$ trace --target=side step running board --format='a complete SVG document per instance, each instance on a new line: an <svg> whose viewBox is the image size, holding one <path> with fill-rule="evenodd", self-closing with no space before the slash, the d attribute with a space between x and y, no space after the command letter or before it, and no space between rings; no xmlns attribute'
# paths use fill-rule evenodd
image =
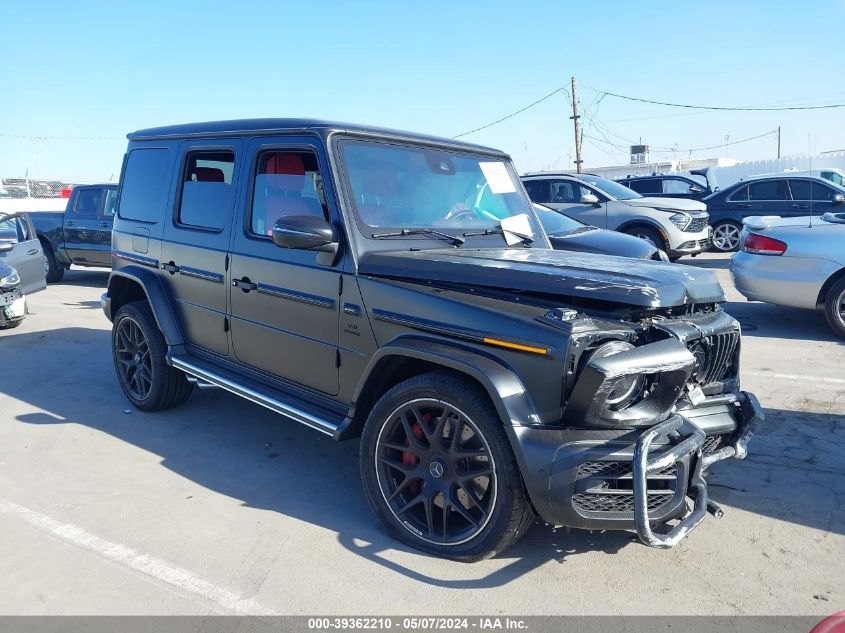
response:
<svg viewBox="0 0 845 633"><path fill-rule="evenodd" d="M173 367L186 373L191 381L196 383L201 388L218 387L262 406L330 436L334 436L338 425L304 411L300 408L236 382L211 370L184 358L173 356L170 361Z"/></svg>

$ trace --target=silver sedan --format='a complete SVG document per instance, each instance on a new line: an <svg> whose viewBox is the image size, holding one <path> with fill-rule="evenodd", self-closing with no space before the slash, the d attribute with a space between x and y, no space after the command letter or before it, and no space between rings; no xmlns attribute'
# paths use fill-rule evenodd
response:
<svg viewBox="0 0 845 633"><path fill-rule="evenodd" d="M845 338L845 213L828 213L821 217L782 218L775 216L757 216L745 218L740 241L740 249L731 259L730 270L736 289L748 299L785 306L823 311L831 327L839 335Z"/></svg>

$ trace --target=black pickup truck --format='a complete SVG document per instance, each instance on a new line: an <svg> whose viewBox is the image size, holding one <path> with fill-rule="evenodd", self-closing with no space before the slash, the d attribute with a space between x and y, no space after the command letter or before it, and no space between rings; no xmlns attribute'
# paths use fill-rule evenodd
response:
<svg viewBox="0 0 845 633"><path fill-rule="evenodd" d="M117 184L79 185L72 190L65 212L34 212L30 214L47 261L47 282L58 282L70 265L105 267L111 267L111 235L117 191Z"/></svg>

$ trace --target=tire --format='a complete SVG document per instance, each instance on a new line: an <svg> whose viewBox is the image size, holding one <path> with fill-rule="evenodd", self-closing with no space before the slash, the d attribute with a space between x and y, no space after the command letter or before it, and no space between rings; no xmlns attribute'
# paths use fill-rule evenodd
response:
<svg viewBox="0 0 845 633"><path fill-rule="evenodd" d="M625 230L626 234L641 238L650 243L656 248L663 250L667 250L667 246L666 242L656 230L650 227L642 225L631 227Z"/></svg>
<svg viewBox="0 0 845 633"><path fill-rule="evenodd" d="M52 249L49 243L41 242L42 248L46 262L45 267L46 281L49 283L55 283L62 280L65 270L65 269L59 265Z"/></svg>
<svg viewBox="0 0 845 633"><path fill-rule="evenodd" d="M839 336L845 338L845 278L841 279L830 288L825 299L824 312L828 322L833 331Z"/></svg>
<svg viewBox="0 0 845 633"><path fill-rule="evenodd" d="M13 329L18 327L22 324L24 319L19 319L14 321L7 321L0 325L0 330L8 330Z"/></svg>
<svg viewBox="0 0 845 633"><path fill-rule="evenodd" d="M372 409L363 430L360 447L360 466L363 485L369 504L386 531L405 544L430 554L464 562L473 562L495 555L513 545L531 526L534 515L501 419L485 392L461 376L445 372L431 372L405 380L387 391Z"/></svg>
<svg viewBox="0 0 845 633"><path fill-rule="evenodd" d="M112 331L112 353L117 379L128 400L137 408L146 411L158 411L174 407L181 403L190 395L193 386L182 372L166 364L166 342L157 325L147 301L137 301L122 306L115 315Z"/></svg>
<svg viewBox="0 0 845 633"><path fill-rule="evenodd" d="M733 221L720 221L713 225L712 240L712 249L718 252L729 252L736 251L739 246L740 236L742 229L741 225Z"/></svg>

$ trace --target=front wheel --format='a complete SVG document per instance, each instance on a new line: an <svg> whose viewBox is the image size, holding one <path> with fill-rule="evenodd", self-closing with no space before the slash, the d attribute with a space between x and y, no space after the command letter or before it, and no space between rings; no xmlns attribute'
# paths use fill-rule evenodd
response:
<svg viewBox="0 0 845 633"><path fill-rule="evenodd" d="M49 243L42 242L42 248L44 256L44 269L46 281L49 283L54 283L60 281L63 277L65 269L59 265L56 257Z"/></svg>
<svg viewBox="0 0 845 633"><path fill-rule="evenodd" d="M712 248L717 251L722 252L727 252L736 251L739 246L742 228L739 224L731 221L717 222L713 227L712 238Z"/></svg>
<svg viewBox="0 0 845 633"><path fill-rule="evenodd" d="M667 244L658 231L647 226L636 226L625 230L626 234L638 237L648 242L656 248L663 250L667 250Z"/></svg>
<svg viewBox="0 0 845 633"><path fill-rule="evenodd" d="M367 498L375 514L388 531L401 541L419 550L460 561L471 562L491 556L508 548L526 532L534 518L516 462L499 416L484 392L462 377L443 372L431 372L403 381L384 394L371 411L363 431L360 449L361 475Z"/></svg>
<svg viewBox="0 0 845 633"><path fill-rule="evenodd" d="M125 395L134 406L145 411L156 411L173 407L184 401L191 394L192 386L183 373L168 365L166 361L166 343L147 302L139 301L126 304L119 309L114 319L112 331L112 343L113 359L118 381Z"/></svg>
<svg viewBox="0 0 845 633"><path fill-rule="evenodd" d="M825 315L830 326L836 334L845 338L845 277L836 283L829 291L826 298L824 307Z"/></svg>

